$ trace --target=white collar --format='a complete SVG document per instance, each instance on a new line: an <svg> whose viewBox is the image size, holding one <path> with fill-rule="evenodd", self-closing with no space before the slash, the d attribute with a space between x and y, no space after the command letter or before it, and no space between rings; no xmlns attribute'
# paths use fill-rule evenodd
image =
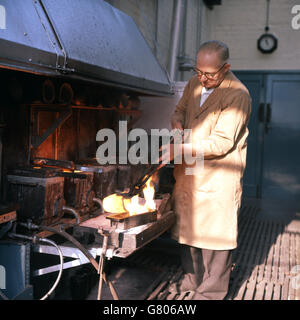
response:
<svg viewBox="0 0 300 320"><path fill-rule="evenodd" d="M200 93L205 94L207 94L205 93L209 94L213 92L214 88L206 89L208 88L202 87L202 92Z"/></svg>

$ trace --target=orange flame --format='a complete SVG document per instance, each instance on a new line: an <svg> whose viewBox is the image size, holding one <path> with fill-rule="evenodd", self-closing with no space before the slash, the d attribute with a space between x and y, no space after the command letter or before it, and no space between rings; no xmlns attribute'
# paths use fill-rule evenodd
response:
<svg viewBox="0 0 300 320"><path fill-rule="evenodd" d="M155 190L154 186L152 182L151 177L147 182L143 190L144 198L141 198L137 195L131 198L126 198L120 195L114 194L110 195L103 199L103 207L106 212L115 213L120 213L127 212L131 215L139 214L156 210L156 204L154 200Z"/></svg>

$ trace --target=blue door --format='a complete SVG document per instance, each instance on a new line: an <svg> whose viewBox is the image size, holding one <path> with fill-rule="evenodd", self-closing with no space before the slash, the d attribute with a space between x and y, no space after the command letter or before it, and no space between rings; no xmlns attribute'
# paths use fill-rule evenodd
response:
<svg viewBox="0 0 300 320"><path fill-rule="evenodd" d="M244 196L261 198L265 204L269 200L285 208L289 207L300 211L300 74L268 73L234 72L238 77L248 87L252 100L252 112L249 127L249 132L247 158L247 165L244 177Z"/></svg>
<svg viewBox="0 0 300 320"><path fill-rule="evenodd" d="M262 194L262 198L269 199L276 199L300 207L300 75L290 74L291 75L275 74L273 75L268 75L266 81L266 101L264 133Z"/></svg>

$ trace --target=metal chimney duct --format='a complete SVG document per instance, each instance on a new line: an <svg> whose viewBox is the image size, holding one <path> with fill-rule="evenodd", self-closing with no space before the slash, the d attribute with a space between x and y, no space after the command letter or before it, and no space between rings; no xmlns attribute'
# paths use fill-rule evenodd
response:
<svg viewBox="0 0 300 320"><path fill-rule="evenodd" d="M170 48L169 63L169 70L170 80L173 81L175 76L177 59L179 44L179 37L181 21L182 1L183 0L175 0L174 3L173 10L172 31L171 44Z"/></svg>

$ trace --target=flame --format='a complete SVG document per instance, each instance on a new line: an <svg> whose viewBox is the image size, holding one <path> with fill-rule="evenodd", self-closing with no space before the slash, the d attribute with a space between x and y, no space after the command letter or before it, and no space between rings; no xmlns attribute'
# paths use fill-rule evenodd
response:
<svg viewBox="0 0 300 320"><path fill-rule="evenodd" d="M144 199L136 195L131 198L126 198L120 195L114 194L110 195L103 199L103 207L106 212L115 213L120 213L127 212L131 215L139 214L147 212L156 211L156 204L154 200L155 190L154 186L152 182L151 177L147 182L143 190Z"/></svg>
<svg viewBox="0 0 300 320"><path fill-rule="evenodd" d="M106 212L117 213L122 213L126 212L125 205L126 207L131 200L132 199L127 199L120 195L116 194L113 194L108 196L103 199L103 207Z"/></svg>
<svg viewBox="0 0 300 320"><path fill-rule="evenodd" d="M146 183L146 185L144 189L143 190L144 197L146 201L146 203L145 204L149 212L150 211L156 210L156 205L154 200L155 192L155 188L151 178Z"/></svg>

